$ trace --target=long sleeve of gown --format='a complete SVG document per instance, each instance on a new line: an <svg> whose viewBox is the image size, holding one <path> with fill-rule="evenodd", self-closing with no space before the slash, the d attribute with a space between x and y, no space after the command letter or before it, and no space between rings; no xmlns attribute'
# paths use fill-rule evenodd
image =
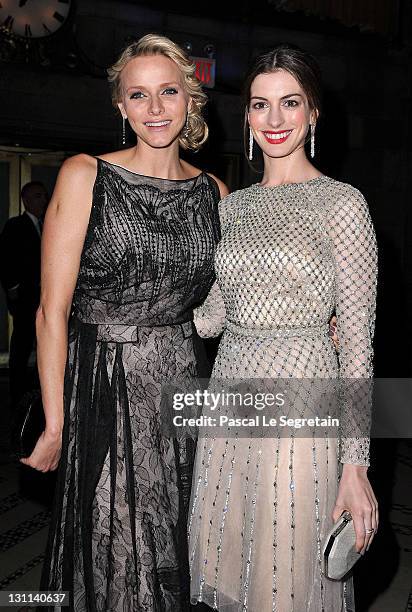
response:
<svg viewBox="0 0 412 612"><path fill-rule="evenodd" d="M366 202L361 193L349 185L343 185L339 196L334 202L330 210L329 225L333 248L336 270L336 306L337 326L340 345L339 361L342 396L341 421L340 458L341 463L369 465L369 437L371 414L373 362L373 340L376 304L377 264L377 250L375 234Z"/></svg>
<svg viewBox="0 0 412 612"><path fill-rule="evenodd" d="M222 293L217 281L216 280L205 300L199 307L194 310L194 322L199 336L206 338L218 337L224 331L226 318L226 310ZM231 212L237 203L237 192L228 195L219 202L219 215L222 233L223 235L227 227L227 223Z"/></svg>
<svg viewBox="0 0 412 612"><path fill-rule="evenodd" d="M218 337L223 331L225 326L226 312L223 297L219 286L217 282L215 282L204 302L199 307L194 310L194 322L199 336L206 338Z"/></svg>

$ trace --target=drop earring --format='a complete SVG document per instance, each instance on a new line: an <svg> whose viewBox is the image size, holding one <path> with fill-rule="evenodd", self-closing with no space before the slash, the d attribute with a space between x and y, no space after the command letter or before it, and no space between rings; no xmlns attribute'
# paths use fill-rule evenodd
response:
<svg viewBox="0 0 412 612"><path fill-rule="evenodd" d="M314 158L315 154L315 124L310 124L310 129L311 133L310 140L310 155L312 159Z"/></svg>
<svg viewBox="0 0 412 612"><path fill-rule="evenodd" d="M253 150L254 140L252 131L250 127L249 128L249 153L248 158L251 162L253 159Z"/></svg>
<svg viewBox="0 0 412 612"><path fill-rule="evenodd" d="M186 118L185 124L183 130L183 134L186 139L188 137L190 132L189 127L189 113L187 113Z"/></svg>
<svg viewBox="0 0 412 612"><path fill-rule="evenodd" d="M122 116L122 145L125 145L126 143L126 128L125 124L126 118Z"/></svg>

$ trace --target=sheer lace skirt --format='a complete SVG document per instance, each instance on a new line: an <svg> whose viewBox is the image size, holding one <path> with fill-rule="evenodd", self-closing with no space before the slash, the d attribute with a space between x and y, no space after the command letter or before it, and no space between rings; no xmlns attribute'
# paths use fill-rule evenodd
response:
<svg viewBox="0 0 412 612"><path fill-rule="evenodd" d="M200 357L190 323L151 329L125 325L91 325L77 322L70 336L68 364L65 387L66 415L58 482L42 579L42 590L70 591L70 610L96 612L135 610L141 612L187 610L189 596L186 531L188 505L195 444L191 439L180 441L162 436L160 428L160 402L162 385L167 378L196 375Z"/></svg>

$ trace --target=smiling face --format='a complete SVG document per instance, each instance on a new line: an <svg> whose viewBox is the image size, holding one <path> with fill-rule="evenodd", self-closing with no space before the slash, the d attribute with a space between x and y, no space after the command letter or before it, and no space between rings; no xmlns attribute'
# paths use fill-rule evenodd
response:
<svg viewBox="0 0 412 612"><path fill-rule="evenodd" d="M304 146L310 123L316 123L317 111L310 109L306 94L295 78L282 68L274 72L259 74L253 81L251 85L248 113L249 124L256 142L265 154L270 157L286 157Z"/></svg>
<svg viewBox="0 0 412 612"><path fill-rule="evenodd" d="M177 142L180 133L185 124L189 101L189 97L184 86L183 75L177 64L163 55L140 56L131 59L121 72L122 100L118 105L123 117L128 119L130 125L137 135L138 141L154 148L165 148Z"/></svg>

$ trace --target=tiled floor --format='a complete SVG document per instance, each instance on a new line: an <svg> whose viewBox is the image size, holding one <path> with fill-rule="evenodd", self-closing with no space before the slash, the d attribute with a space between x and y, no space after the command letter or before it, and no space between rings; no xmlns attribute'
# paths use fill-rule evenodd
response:
<svg viewBox="0 0 412 612"><path fill-rule="evenodd" d="M19 480L18 474L19 466L13 463L1 466L1 473L5 480L5 487L1 489L0 516L0 590L14 590L35 589L39 580L50 514L46 507L36 502L18 495L16 490Z"/></svg>
<svg viewBox="0 0 412 612"><path fill-rule="evenodd" d="M359 578L364 582L369 582L368 589L380 593L374 602L365 609L371 612L401 612L412 611L412 440L398 442L395 446L394 468L392 472L393 478L391 482L383 483L380 496L378 482L376 487L383 512L379 537L374 548L370 550L370 568L368 573L368 564L365 558L365 565ZM385 488L388 492L392 486L392 496L385 499ZM379 472L375 472L375 479L379 482ZM382 444L383 451L386 444Z"/></svg>
<svg viewBox="0 0 412 612"><path fill-rule="evenodd" d="M358 600L358 612L412 612L412 440L395 442L382 441L377 445L374 471L372 476L381 507L381 528L374 544L364 561L360 563L355 577ZM7 404L7 383L0 370L0 590L37 590L39 582L47 533L49 510L46 500L50 497L53 476L33 473L10 458L9 429L9 416ZM19 608L1 608L12 612Z"/></svg>

